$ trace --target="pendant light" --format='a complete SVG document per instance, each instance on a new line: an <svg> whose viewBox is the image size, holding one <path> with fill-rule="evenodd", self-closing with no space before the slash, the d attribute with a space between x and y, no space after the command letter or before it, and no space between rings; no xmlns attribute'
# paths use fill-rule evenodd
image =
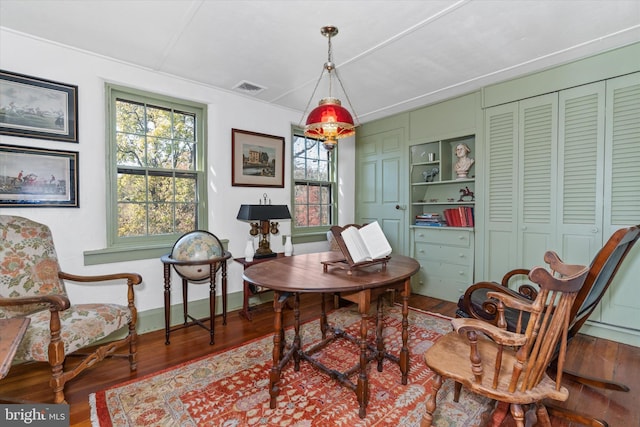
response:
<svg viewBox="0 0 640 427"><path fill-rule="evenodd" d="M331 38L338 34L338 28L334 26L326 26L321 28L321 34L328 38L328 60L324 65L320 76L305 110L303 118L312 100L325 71L327 71L329 79L329 96L321 99L317 107L312 110L307 117L304 134L309 137L322 140L325 148L331 151L336 145L338 139L355 135L355 131L356 123L351 114L347 109L343 107L340 100L332 96L332 91L333 75L335 75L344 93L350 108L353 110L351 103L338 74L336 67L332 60L332 51Z"/></svg>

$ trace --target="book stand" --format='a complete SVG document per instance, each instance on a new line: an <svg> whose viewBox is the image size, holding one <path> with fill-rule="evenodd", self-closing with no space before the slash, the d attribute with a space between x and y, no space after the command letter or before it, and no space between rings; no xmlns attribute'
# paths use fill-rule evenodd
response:
<svg viewBox="0 0 640 427"><path fill-rule="evenodd" d="M341 234L344 229L351 227L361 228L361 225L353 224L348 224L343 227L337 226L332 226L330 230L337 244L345 258L341 260L327 261L322 261L324 273L328 272L328 267L331 265L347 271L347 275L352 275L353 270L359 268L372 266L373 265L382 264L382 271L385 271L387 263L392 257L388 256L382 258L378 258L368 261L354 262L344 241Z"/></svg>

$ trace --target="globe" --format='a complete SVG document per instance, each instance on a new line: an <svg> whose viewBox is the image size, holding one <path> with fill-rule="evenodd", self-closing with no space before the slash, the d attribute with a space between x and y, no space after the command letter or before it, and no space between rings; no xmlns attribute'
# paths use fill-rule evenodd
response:
<svg viewBox="0 0 640 427"><path fill-rule="evenodd" d="M210 232L201 230L197 230L188 233L179 238L174 245L172 249L171 256L174 260L187 262L196 261L213 260L224 256L224 250L222 244L218 238ZM210 264L189 265L173 264L175 269L180 276L186 279L197 282L209 278ZM215 272L222 265L218 262L213 265Z"/></svg>

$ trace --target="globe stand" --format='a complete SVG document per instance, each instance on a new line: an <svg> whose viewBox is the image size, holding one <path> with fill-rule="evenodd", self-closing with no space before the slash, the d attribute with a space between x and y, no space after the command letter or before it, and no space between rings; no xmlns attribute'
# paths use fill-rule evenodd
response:
<svg viewBox="0 0 640 427"><path fill-rule="evenodd" d="M219 266L221 266L222 301L223 305L222 313L223 317L223 325L226 325L227 299L227 266L226 261L232 256L230 252L224 251L223 256L205 260L182 261L171 258L171 254L167 254L161 257L164 268L164 297L165 319L165 345L170 344L170 332L176 330L195 325L197 325L210 332L210 345L214 344L215 297L216 293L216 274ZM182 281L183 305L183 324L171 326L170 298L171 280L171 266L201 266L209 271L208 275L204 280L193 281L181 275ZM188 302L188 283L202 283L208 280L210 285L209 298L209 317L198 319L190 315L187 308ZM205 321L209 321L209 326L206 326Z"/></svg>

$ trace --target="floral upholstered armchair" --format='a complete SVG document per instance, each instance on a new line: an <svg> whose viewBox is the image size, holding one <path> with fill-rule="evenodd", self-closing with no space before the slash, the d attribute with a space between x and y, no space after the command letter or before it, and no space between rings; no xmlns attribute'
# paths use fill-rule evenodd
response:
<svg viewBox="0 0 640 427"><path fill-rule="evenodd" d="M49 382L54 394L54 403L65 403L64 389L65 383L87 368L109 356L122 356L128 358L131 370L136 370L136 326L137 314L134 302L134 286L143 281L139 274L123 273L94 276L77 276L60 271L51 233L47 226L18 216L0 216L0 318L29 317L30 323L14 359L14 363L33 361L50 363L51 377ZM64 280L87 283L94 282L116 281L127 282L126 305L108 304L87 304L71 305L65 290ZM128 327L128 333L125 338L110 342L92 350L91 354L82 354L84 360L68 371L63 370L66 356L105 338L122 327ZM127 345L129 350L122 354L115 354L115 350Z"/></svg>

